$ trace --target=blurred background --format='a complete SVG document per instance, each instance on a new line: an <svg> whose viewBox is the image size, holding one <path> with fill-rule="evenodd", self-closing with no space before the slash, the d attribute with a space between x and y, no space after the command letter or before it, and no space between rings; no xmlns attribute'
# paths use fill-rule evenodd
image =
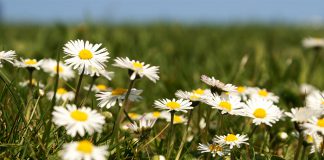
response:
<svg viewBox="0 0 324 160"><path fill-rule="evenodd" d="M147 100L140 103L149 109L154 99L165 97L173 97L173 93L178 89L190 90L202 86L200 75L205 74L215 77L223 81L239 85L261 86L273 91L283 97L283 103L290 105L303 105L295 98L298 94L298 88L301 83L309 83L323 90L324 79L323 74L323 52L315 64L313 50L305 49L301 46L302 39L306 37L324 37L324 1L320 0L297 1L293 0L245 0L209 1L181 0L177 1L171 0L158 1L154 0L123 0L119 1L107 0L90 1L86 0L71 1L63 0L0 0L0 50L16 50L19 56L35 58L54 57L58 53L62 54L62 47L70 39L86 39L94 43L101 43L108 48L112 58L119 56L140 60L161 67L161 81L154 86L148 80L138 83L136 87L144 89L144 96ZM109 66L109 70L117 71L116 79L111 82L100 81L114 87L126 87L127 73ZM41 79L42 74L36 75Z"/></svg>

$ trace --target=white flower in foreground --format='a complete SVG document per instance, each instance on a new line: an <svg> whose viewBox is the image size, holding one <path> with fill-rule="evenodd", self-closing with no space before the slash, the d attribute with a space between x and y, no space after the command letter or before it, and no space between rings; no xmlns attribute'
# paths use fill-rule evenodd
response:
<svg viewBox="0 0 324 160"><path fill-rule="evenodd" d="M208 144L203 144L199 143L198 150L199 151L202 153L211 153L214 158L216 155L221 156L221 157L229 154L229 150L226 148L224 144L219 144L215 143L211 144L207 143Z"/></svg>
<svg viewBox="0 0 324 160"><path fill-rule="evenodd" d="M301 84L299 90L301 94L307 95L313 92L317 91L319 90L315 87L309 84L303 83L305 84Z"/></svg>
<svg viewBox="0 0 324 160"><path fill-rule="evenodd" d="M35 59L26 59L20 58L19 62L18 60L15 60L15 61L14 65L20 68L34 69L39 70L41 65L42 65L42 60L38 61Z"/></svg>
<svg viewBox="0 0 324 160"><path fill-rule="evenodd" d="M114 76L114 72L110 72L106 70L103 68L98 68L93 66L89 66L85 68L84 73L86 75L88 75L92 77L96 77L94 76L98 77L102 76L103 77L110 81ZM79 68L79 74L81 74L83 70L83 68Z"/></svg>
<svg viewBox="0 0 324 160"><path fill-rule="evenodd" d="M201 78L202 81L213 88L214 89L216 89L221 91L230 92L236 92L237 87L231 84L226 84L218 80L213 77L209 77L205 75L202 75Z"/></svg>
<svg viewBox="0 0 324 160"><path fill-rule="evenodd" d="M304 39L303 38L303 42L302 40L303 47L308 48L320 48L324 47L324 39L322 38L317 38L309 37Z"/></svg>
<svg viewBox="0 0 324 160"><path fill-rule="evenodd" d="M205 99L203 98L211 94L212 94L210 90L208 89L199 89L201 88L194 90L190 92L186 91L178 90L175 94L177 98L186 99L192 101L202 101Z"/></svg>
<svg viewBox="0 0 324 160"><path fill-rule="evenodd" d="M306 107L313 108L313 109L323 111L324 105L324 91L322 92L318 91L314 91L316 92L313 92L306 97Z"/></svg>
<svg viewBox="0 0 324 160"><path fill-rule="evenodd" d="M75 97L75 93L71 91L67 91L66 89L61 87L62 88L58 88L56 92L56 100L59 101L59 100L66 101L70 101L74 99ZM51 91L47 93L48 100L49 98L51 101L52 97L53 99L54 93L55 92Z"/></svg>
<svg viewBox="0 0 324 160"><path fill-rule="evenodd" d="M130 76L130 79L133 80L138 76L142 78L144 76L146 77L155 83L157 79L158 81L159 79L159 74L158 76L159 71L159 67L157 66L150 66L150 64L146 64L143 62L136 61L134 60L130 60L128 57L124 58L117 57L115 60L115 63L112 65L114 66L131 70L132 72Z"/></svg>
<svg viewBox="0 0 324 160"><path fill-rule="evenodd" d="M212 108L218 109L222 111L221 113L223 114L228 113L232 115L241 115L242 113L242 108L244 105L244 103L242 103L240 97L236 96L231 96L223 95L219 96L218 94L213 94L208 98L206 99L205 103L212 106Z"/></svg>
<svg viewBox="0 0 324 160"><path fill-rule="evenodd" d="M186 111L194 108L190 106L192 104L189 100L179 99L180 100L172 99L173 100L168 99L159 99L161 100L157 100L154 102L155 108L157 108L168 111L175 111L188 112Z"/></svg>
<svg viewBox="0 0 324 160"><path fill-rule="evenodd" d="M139 120L139 123L135 122L131 123L128 125L128 129L129 129L135 133L138 134L140 134L147 131L152 129L156 121L156 119L146 119L145 117L141 117Z"/></svg>
<svg viewBox="0 0 324 160"><path fill-rule="evenodd" d="M127 91L127 89L121 88L117 88L115 89L110 91L104 92L100 92L96 94L97 99L99 102L98 106L102 108L105 107L108 109L115 105L117 101L120 107L121 106L125 98ZM139 101L141 98L140 94L142 93L142 90L138 90L134 88L130 91L130 93L129 98L128 96L129 101L136 102L134 101Z"/></svg>
<svg viewBox="0 0 324 160"><path fill-rule="evenodd" d="M54 123L59 126L63 126L67 129L67 134L73 137L75 137L77 133L81 136L84 136L86 132L90 135L91 135L95 132L101 132L103 126L105 122L105 118L95 110L91 110L93 109L87 107L83 107L78 109L75 104L67 104L66 107L60 106L55 106L52 114L53 116L53 123Z"/></svg>
<svg viewBox="0 0 324 160"><path fill-rule="evenodd" d="M312 135L317 133L320 132L322 134L324 134L324 118L319 118L313 117L309 119L307 123L305 123L302 125L306 130L305 132L308 134Z"/></svg>
<svg viewBox="0 0 324 160"><path fill-rule="evenodd" d="M98 85L94 85L91 90L92 91L98 93L98 92L102 92L110 90L111 89L107 86L103 84L96 84ZM88 85L83 88L87 91L90 89L90 85Z"/></svg>
<svg viewBox="0 0 324 160"><path fill-rule="evenodd" d="M89 141L87 140L83 140L81 141L74 141L63 145L63 149L59 152L60 157L64 160L105 160L108 153L107 151L108 147L106 146L96 146Z"/></svg>
<svg viewBox="0 0 324 160"><path fill-rule="evenodd" d="M233 134L228 134L226 135L221 136L217 136L212 140L215 142L219 144L229 145L231 150L235 146L239 148L240 148L240 145L243 144L248 144L248 142L247 142L249 138L245 135L235 134L237 135Z"/></svg>
<svg viewBox="0 0 324 160"><path fill-rule="evenodd" d="M293 108L292 107L291 112L285 112L286 115L291 118L291 121L299 123L303 123L308 121L311 117L317 117L319 116L319 112L310 108L304 107L300 108Z"/></svg>
<svg viewBox="0 0 324 160"><path fill-rule="evenodd" d="M15 51L11 50L9 51L0 51L0 67L2 67L2 61L6 61L12 64L13 64L13 62L15 59L16 55Z"/></svg>
<svg viewBox="0 0 324 160"><path fill-rule="evenodd" d="M75 75L72 69L61 62L59 62L59 66L57 66L57 61L55 60L49 59L45 59L42 64L41 66L44 71L50 74L50 76L54 77L57 73L57 69L59 73L59 77L67 81L68 80L74 78Z"/></svg>
<svg viewBox="0 0 324 160"><path fill-rule="evenodd" d="M105 67L105 63L108 61L109 57L109 53L108 53L106 48L101 48L100 50L101 44L92 44L88 41L78 40L72 40L68 42L67 42L64 47L63 49L66 57L65 63L70 66L74 69L81 69L86 68L90 66L98 69L102 69Z"/></svg>
<svg viewBox="0 0 324 160"><path fill-rule="evenodd" d="M248 104L244 106L244 108L245 116L253 118L253 122L254 124L259 125L262 123L267 124L265 125L271 126L280 119L282 115L282 111L275 105L274 105L272 101L267 100L258 98L254 99L251 99L246 102Z"/></svg>
<svg viewBox="0 0 324 160"><path fill-rule="evenodd" d="M267 100L274 101L272 102L278 103L279 101L279 97L274 94L275 93L270 92L265 89L261 89L256 87L255 88L251 88L251 98L261 98Z"/></svg>

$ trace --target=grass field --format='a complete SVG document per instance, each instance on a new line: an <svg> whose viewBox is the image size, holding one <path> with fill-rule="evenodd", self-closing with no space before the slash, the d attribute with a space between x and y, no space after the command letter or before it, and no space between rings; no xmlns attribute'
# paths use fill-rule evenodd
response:
<svg viewBox="0 0 324 160"><path fill-rule="evenodd" d="M256 86L270 90L280 97L278 105L280 109L288 111L293 107L304 106L304 101L299 92L299 86L303 83L309 83L323 91L324 85L324 50L316 59L313 50L303 48L301 43L304 37L322 37L324 33L324 27L277 25L272 26L260 25L186 26L173 24L139 25L90 25L67 26L58 24L45 26L31 25L22 26L18 25L0 25L0 50L15 50L18 57L39 59L46 58L56 58L60 53L60 60L64 60L63 45L70 40L81 39L88 40L93 43L102 43L108 50L111 58L107 69L115 72L115 76L111 82L99 77L97 81L112 87L127 87L129 80L127 71L111 66L115 57L124 57L139 60L155 66L160 66L160 80L154 83L144 78L135 82L135 87L143 90L142 101L130 104L129 111L141 114L158 110L153 107L154 100L164 98L173 98L176 91L180 89L190 91L197 88L208 88L199 80L202 74L213 76L221 81L239 86ZM0 95L1 107L0 158L17 159L58 159L58 153L63 144L75 140L67 135L63 128L52 125L47 139L43 140L49 122L52 102L45 97L30 96L28 87L19 87L18 83L28 79L28 72L23 69L19 69L5 62L1 72ZM294 126L288 119L283 119L265 132L266 127L257 128L254 137L254 147L250 145L250 153L244 149L231 152L235 157L244 159L250 154L254 155L253 159L265 159L276 158L293 159L298 140ZM213 110L210 120L211 126L206 134L193 130L194 137L192 141L185 143L181 156L182 159L192 159L196 158L207 159L212 157L200 153L197 149L198 143L211 140L215 134L225 134L229 132L243 133L247 134L251 132L252 126L248 121L240 117L223 116L223 123L221 129L214 125L221 114ZM138 159L149 159L156 155L166 155L167 149L163 141L163 136L167 133L163 133L143 151L135 152L126 138L118 145L122 146L121 157L134 157ZM110 138L104 137L111 132L114 118L107 120L102 133L94 137L87 135L91 139L97 139L96 144L109 144ZM49 91L54 89L55 80L42 71L35 71L33 77L46 85L45 92ZM183 135L185 126L176 125L175 130L176 136L171 154L172 159L176 158ZM67 82L60 80L58 85L67 87L74 91L79 78ZM156 122L151 138L162 130L167 123L163 122ZM85 103L89 106L97 106L93 93ZM36 105L35 116L29 119L24 116ZM287 140L280 140L276 134L280 132L285 132L289 135ZM109 159L117 159L114 150L116 146L110 145L108 151L114 153ZM91 78L85 76L82 85L91 84ZM198 110L194 110L193 124L199 123L195 120L198 115ZM81 100L88 93L83 89L80 93ZM117 113L117 107L112 107L111 111L115 117ZM200 111L203 116L208 112L205 106ZM267 132L271 135L265 138L263 134ZM264 147L262 141L269 141ZM122 132L127 137L130 133ZM310 151L310 145L305 150ZM106 108L99 111L107 111Z"/></svg>

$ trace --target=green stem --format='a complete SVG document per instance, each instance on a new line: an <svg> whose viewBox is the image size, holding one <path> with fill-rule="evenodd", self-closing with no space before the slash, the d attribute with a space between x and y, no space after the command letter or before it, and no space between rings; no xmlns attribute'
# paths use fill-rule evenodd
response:
<svg viewBox="0 0 324 160"><path fill-rule="evenodd" d="M298 142L294 157L294 160L298 160L300 151L303 141L303 136L301 132L299 132L299 135Z"/></svg>
<svg viewBox="0 0 324 160"><path fill-rule="evenodd" d="M81 85L84 73L85 69L85 67L84 67L80 75L76 90L74 102L74 104L78 105L77 104L77 102L78 98Z"/></svg>
<svg viewBox="0 0 324 160"><path fill-rule="evenodd" d="M93 79L92 80L88 90L86 96L82 101L80 104L80 107L83 105L89 96L90 93L94 85L96 80L96 79L99 77L95 76L91 78ZM91 106L92 108L92 105Z"/></svg>
<svg viewBox="0 0 324 160"><path fill-rule="evenodd" d="M211 111L211 107L208 107L206 111L207 111L206 119L205 124L206 122L205 134L204 138L205 136L205 142L209 141L208 140L209 131L210 125L210 121Z"/></svg>
<svg viewBox="0 0 324 160"><path fill-rule="evenodd" d="M182 150L183 148L188 135L188 131L190 124L193 111L193 110L194 109L190 110L188 114L189 114L188 116L188 120L185 132L180 145L179 150L176 157L176 160L179 160L181 155Z"/></svg>
<svg viewBox="0 0 324 160"><path fill-rule="evenodd" d="M315 71L319 58L320 52L320 48L315 48L314 50L315 54L314 52L315 55L312 60L312 62L308 72L308 76L307 79L308 81L312 81L313 79L313 75Z"/></svg>
<svg viewBox="0 0 324 160"><path fill-rule="evenodd" d="M170 116L171 119L170 124L170 130L168 138L168 144L167 155L167 159L170 159L171 152L173 147L172 142L173 133L174 123L173 125L174 121L174 117L175 111L171 111L170 114L171 118Z"/></svg>
<svg viewBox="0 0 324 160"><path fill-rule="evenodd" d="M301 160L305 159L306 149L307 149L307 145L303 145L302 150Z"/></svg>

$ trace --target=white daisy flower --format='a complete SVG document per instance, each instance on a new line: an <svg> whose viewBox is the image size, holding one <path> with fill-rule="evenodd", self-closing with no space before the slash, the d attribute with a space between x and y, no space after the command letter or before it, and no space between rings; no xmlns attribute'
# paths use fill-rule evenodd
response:
<svg viewBox="0 0 324 160"><path fill-rule="evenodd" d="M139 123L135 122L131 123L128 125L128 129L129 129L133 132L137 134L140 134L144 132L148 131L152 129L156 121L156 119L146 119L145 117L141 117L139 120Z"/></svg>
<svg viewBox="0 0 324 160"><path fill-rule="evenodd" d="M319 134L314 134L312 137L311 135L312 139L311 148L310 153L316 153L314 152L321 153L322 151L324 146L323 145L323 137L318 135ZM323 153L322 154L323 156Z"/></svg>
<svg viewBox="0 0 324 160"><path fill-rule="evenodd" d="M214 89L227 92L236 92L237 87L231 84L226 84L218 80L213 77L209 77L205 75L202 75L201 78L202 81L208 85L212 87L212 89Z"/></svg>
<svg viewBox="0 0 324 160"><path fill-rule="evenodd" d="M54 77L57 73L57 68L59 72L59 77L67 81L68 80L73 79L75 75L72 69L61 62L59 62L59 66L57 66L57 61L52 59L45 59L42 64L41 66L44 71L50 74L50 76Z"/></svg>
<svg viewBox="0 0 324 160"><path fill-rule="evenodd" d="M35 79L32 79L32 86L37 87L38 86L40 88L44 88L44 84L40 82ZM26 80L22 82L19 82L19 84L21 87L25 87L29 85L30 83L30 81L28 80Z"/></svg>
<svg viewBox="0 0 324 160"><path fill-rule="evenodd" d="M188 112L186 111L194 108L190 106L192 104L189 100L179 99L180 100L172 99L173 100L167 99L161 99L159 100L155 100L154 104L155 106L155 108L157 108L168 111L175 111Z"/></svg>
<svg viewBox="0 0 324 160"><path fill-rule="evenodd" d="M245 86L239 86L237 87L235 92L230 92L231 96L232 95L238 96L242 98L242 100L246 101L251 93L251 87Z"/></svg>
<svg viewBox="0 0 324 160"><path fill-rule="evenodd" d="M61 100L65 102L66 101L72 101L75 97L75 93L71 91L67 91L65 88L61 87L57 89L56 94L56 99L57 101ZM53 97L54 96L54 92L52 91L48 92L47 95L48 99L50 99L50 101Z"/></svg>
<svg viewBox="0 0 324 160"><path fill-rule="evenodd" d="M310 134L312 134L310 135L315 134L319 132L322 134L324 134L324 118L319 118L313 117L309 119L308 122L303 124L302 127L304 127L306 129L306 133Z"/></svg>
<svg viewBox="0 0 324 160"><path fill-rule="evenodd" d="M14 65L21 68L34 69L39 70L41 65L42 65L42 60L38 61L35 59L26 59L20 58L19 62L18 60L15 60L15 61Z"/></svg>
<svg viewBox="0 0 324 160"><path fill-rule="evenodd" d="M314 110L310 108L304 107L300 107L302 108L293 108L292 107L291 112L285 112L286 115L291 118L291 121L299 123L303 123L308 121L310 118L315 116L316 117L320 116L318 111Z"/></svg>
<svg viewBox="0 0 324 160"><path fill-rule="evenodd" d="M313 92L306 97L306 107L312 108L316 110L320 110L323 111L324 105L324 91L322 92L318 91L314 91L316 92Z"/></svg>
<svg viewBox="0 0 324 160"><path fill-rule="evenodd" d="M145 62L134 61L136 60L130 60L128 57L124 58L117 57L115 60L115 63L112 65L114 66L131 70L132 72L129 79L134 80L138 75L141 79L144 75L146 77L155 83L158 79L159 81L159 74L158 76L159 71L159 67L157 66L151 66L148 64L143 63Z"/></svg>
<svg viewBox="0 0 324 160"><path fill-rule="evenodd" d="M250 88L251 90L251 98L261 98L266 100L270 100L276 103L280 102L279 101L279 97L274 94L275 93L270 92L265 89L261 89L256 87L254 88Z"/></svg>
<svg viewBox="0 0 324 160"><path fill-rule="evenodd" d="M93 76L99 77L101 76L105 78L110 81L114 76L114 72L110 72L106 70L103 68L97 68L93 66L89 66L85 68L84 73L86 75L90 75L88 76L95 77ZM83 68L79 68L79 74L81 74L83 70Z"/></svg>
<svg viewBox="0 0 324 160"><path fill-rule="evenodd" d="M220 144L229 145L231 150L235 146L239 148L240 148L240 145L243 144L248 144L248 142L247 142L249 138L245 135L235 134L237 135L233 134L228 134L226 135L220 136L216 136L213 140L213 142Z"/></svg>
<svg viewBox="0 0 324 160"><path fill-rule="evenodd" d="M130 118L135 121L136 120L140 120L142 117L142 115L137 113L132 112L128 112L128 114L129 118Z"/></svg>
<svg viewBox="0 0 324 160"><path fill-rule="evenodd" d="M102 69L105 67L105 63L108 61L109 57L109 53L108 53L106 48L104 48L98 49L100 48L102 44L92 44L88 41L78 40L72 40L68 42L67 42L63 48L65 55L69 58L65 60L65 63L70 66L74 69L81 69L85 68L85 69L91 66L98 69Z"/></svg>
<svg viewBox="0 0 324 160"><path fill-rule="evenodd" d="M83 140L81 141L74 141L63 145L63 149L59 152L60 157L64 160L105 160L108 153L107 151L108 147L106 146L96 146L89 141L87 140Z"/></svg>
<svg viewBox="0 0 324 160"><path fill-rule="evenodd" d="M240 97L236 96L231 96L223 95L219 96L218 94L212 94L212 95L208 97L205 101L205 103L212 106L212 108L218 109L222 111L221 113L223 114L228 113L232 115L241 115L242 113L242 108L244 105L244 103L242 103Z"/></svg>
<svg viewBox="0 0 324 160"><path fill-rule="evenodd" d="M302 85L301 83L299 90L301 94L307 95L313 92L317 91L319 90L315 87L309 84L303 83Z"/></svg>
<svg viewBox="0 0 324 160"><path fill-rule="evenodd" d="M207 143L208 144L203 144L199 143L198 150L199 151L202 153L211 153L214 158L216 155L221 156L221 157L229 154L229 150L226 148L224 144L219 144L215 143L211 144Z"/></svg>
<svg viewBox="0 0 324 160"><path fill-rule="evenodd" d="M205 97L212 94L210 90L208 89L204 89L206 90L202 89L198 88L198 89L191 91L191 92L179 90L178 91L177 90L175 94L177 98L186 99L194 102L197 101L203 101Z"/></svg>
<svg viewBox="0 0 324 160"><path fill-rule="evenodd" d="M125 98L127 91L127 89L121 88L117 88L115 89L110 91L104 92L100 92L96 94L97 99L99 102L98 106L102 108L105 107L108 109L115 105L117 101L120 107L121 106ZM130 91L129 100L130 101L135 102L140 100L141 98L140 94L142 93L142 90L138 90L134 88Z"/></svg>
<svg viewBox="0 0 324 160"><path fill-rule="evenodd" d="M150 120L155 119L166 118L164 115L166 114L164 112L166 111L159 112L161 111L153 111L155 112L150 112L146 114L145 113L145 118L148 119L152 119Z"/></svg>
<svg viewBox="0 0 324 160"><path fill-rule="evenodd" d="M78 109L75 104L68 104L67 103L66 108L62 106L55 106L52 114L53 116L53 121L56 125L65 127L67 131L67 134L73 137L75 137L77 133L81 136L84 136L86 131L89 135L91 135L95 132L101 132L103 126L105 122L105 118L95 110L91 110L93 109L87 107L83 107Z"/></svg>
<svg viewBox="0 0 324 160"><path fill-rule="evenodd" d="M303 47L308 48L320 48L324 47L324 39L322 38L317 38L310 37L303 39L303 43L302 41Z"/></svg>
<svg viewBox="0 0 324 160"><path fill-rule="evenodd" d="M96 84L98 85L94 85L91 90L92 91L97 93L100 92L104 92L112 89L107 86L103 84ZM90 85L86 85L88 86L84 86L84 88L87 92L90 88Z"/></svg>
<svg viewBox="0 0 324 160"><path fill-rule="evenodd" d="M15 51L11 50L9 51L0 51L0 67L2 67L2 61L6 61L12 64L15 62L13 62L15 59L16 55Z"/></svg>
<svg viewBox="0 0 324 160"><path fill-rule="evenodd" d="M253 123L257 125L259 125L262 123L271 126L280 119L282 115L282 111L275 105L274 105L272 101L267 100L258 98L254 98L256 99L251 99L247 101L247 105L244 106L244 108L245 116L253 118Z"/></svg>
<svg viewBox="0 0 324 160"><path fill-rule="evenodd" d="M188 119L181 115L174 115L173 120L173 124L186 124L188 120ZM168 111L168 113L164 115L165 118L167 122L171 122L171 115Z"/></svg>

